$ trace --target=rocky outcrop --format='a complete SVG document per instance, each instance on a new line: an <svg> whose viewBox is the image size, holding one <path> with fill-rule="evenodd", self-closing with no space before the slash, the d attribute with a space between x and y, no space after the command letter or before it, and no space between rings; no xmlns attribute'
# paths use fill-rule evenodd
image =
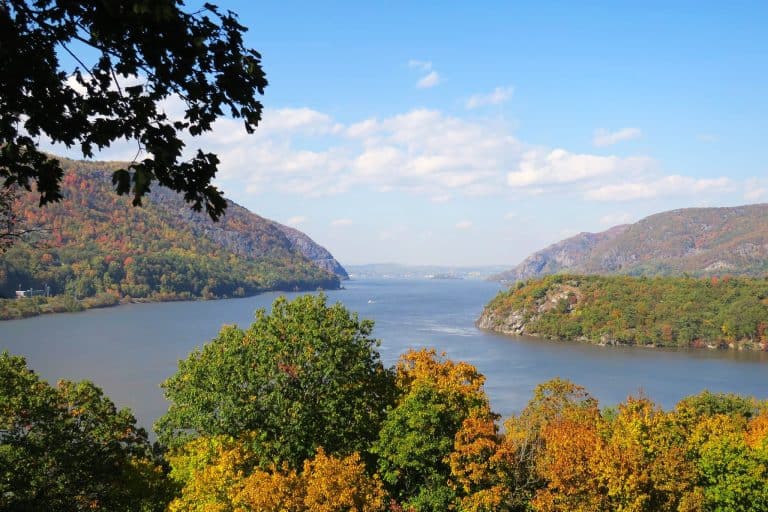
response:
<svg viewBox="0 0 768 512"><path fill-rule="evenodd" d="M341 280L348 280L349 276L347 272L341 264L323 247L316 243L308 236L300 231L290 227L275 223L278 228L289 240L292 248L317 265L317 266L337 275Z"/></svg>
<svg viewBox="0 0 768 512"><path fill-rule="evenodd" d="M523 309L512 309L498 308L493 302L486 306L476 322L478 328L508 335L524 335L537 336L537 333L530 329L530 324L538 319L540 315L556 308L562 307L566 311L571 311L583 299L582 294L578 287L572 284L565 283L555 285L548 289L545 295L536 301L534 307L529 310Z"/></svg>
<svg viewBox="0 0 768 512"><path fill-rule="evenodd" d="M481 329L509 335L522 335L527 333L525 331L527 323L526 316L522 310L517 310L503 316L487 308L482 312L475 325Z"/></svg>

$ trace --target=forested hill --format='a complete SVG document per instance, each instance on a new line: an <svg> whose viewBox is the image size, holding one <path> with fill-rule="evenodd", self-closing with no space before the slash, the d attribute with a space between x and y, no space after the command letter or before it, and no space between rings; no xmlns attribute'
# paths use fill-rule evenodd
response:
<svg viewBox="0 0 768 512"><path fill-rule="evenodd" d="M739 277L709 278L675 277L587 276L560 274L521 282L509 290L501 292L487 305L477 323L478 327L506 334L539 336L547 338L585 341L600 344L618 344L678 347L725 347L768 350L768 279Z"/></svg>
<svg viewBox="0 0 768 512"><path fill-rule="evenodd" d="M679 209L652 215L633 224L617 226L601 233L582 233L552 245L531 255L513 269L496 275L492 279L512 282L562 272L597 274L662 275L716 275L727 274L760 276L768 272L768 203L735 207Z"/></svg>
<svg viewBox="0 0 768 512"><path fill-rule="evenodd" d="M25 225L45 227L47 231L33 237L30 243L17 243L0 258L0 295L10 297L19 289L44 289L47 284L54 295L62 294L79 299L97 296L120 298L130 297L159 299L244 296L267 290L338 288L340 278L347 278L346 272L330 253L302 233L254 214L230 201L225 217L215 224L205 214L193 212L179 194L156 186L142 207L131 207L129 197L116 195L112 189L111 172L118 165L111 163L90 163L64 160L66 171L62 184L65 200L39 209L36 194L22 194L15 211L23 211Z"/></svg>

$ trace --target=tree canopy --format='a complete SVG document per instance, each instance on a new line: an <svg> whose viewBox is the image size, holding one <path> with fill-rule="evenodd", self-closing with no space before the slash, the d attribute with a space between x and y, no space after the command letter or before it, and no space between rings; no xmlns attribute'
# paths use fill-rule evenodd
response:
<svg viewBox="0 0 768 512"><path fill-rule="evenodd" d="M154 461L146 432L136 426L134 418L127 409L118 410L99 388L87 381L77 383L61 381L53 388L28 369L23 358L2 353L0 357L0 509L23 511L49 510L68 511L90 510L99 511L161 511L170 498L171 487L165 481L162 470Z"/></svg>
<svg viewBox="0 0 768 512"><path fill-rule="evenodd" d="M283 460L296 469L321 446L331 454L340 453L365 452L378 433L387 407L393 403L395 390L392 372L383 366L376 348L379 342L371 337L372 321L359 320L339 303L329 306L324 295L316 296L306 295L289 302L283 296L274 302L271 313L259 309L255 322L246 330L226 325L215 339L180 362L178 372L163 384L170 406L167 414L155 424L161 440L175 447L187 439L190 433L203 436L222 435L236 436L246 431L255 431L266 463Z"/></svg>
<svg viewBox="0 0 768 512"><path fill-rule="evenodd" d="M59 0L0 0L0 178L6 187L16 184L29 190L34 182L42 205L62 198L59 184L64 174L59 161L38 149L39 138L45 136L52 142L80 148L85 158L121 139L137 142L137 158L112 174L117 194L132 194L134 205L139 205L154 181L182 194L195 211L205 210L215 221L227 207L221 193L211 182L216 173L219 160L215 154L198 149L194 157L184 161L182 136L186 133L195 136L211 130L215 120L226 113L243 120L246 131L252 132L261 119L262 105L256 98L267 85L259 53L244 46L243 35L247 29L238 22L236 14L207 3L197 11L186 13L180 0L89 0L78 2ZM163 102L176 97L184 104L184 119L173 119L163 110ZM74 69L65 69L59 56L67 55L75 62Z"/></svg>

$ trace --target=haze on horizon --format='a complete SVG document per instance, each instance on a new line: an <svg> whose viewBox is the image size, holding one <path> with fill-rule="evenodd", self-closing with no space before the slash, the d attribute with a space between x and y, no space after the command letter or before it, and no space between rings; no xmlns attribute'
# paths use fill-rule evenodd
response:
<svg viewBox="0 0 768 512"><path fill-rule="evenodd" d="M267 110L262 125L249 137L234 120L219 120L213 133L190 141L190 151L200 147L216 152L222 162L217 182L229 198L266 217L296 227L330 250L344 264L387 262L457 266L515 264L543 246L582 231L598 231L665 210L698 206L725 206L768 201L768 173L763 142L768 129L768 102L764 99L768 72L767 3L758 1L733 4L646 2L632 6L605 1L585 5L540 2L431 6L396 1L383 6L349 1L326 5L305 2L254 6L248 2L220 1L220 7L233 10L250 29L245 43L261 52L270 84L263 99ZM126 142L98 155L99 159L132 159L136 146ZM81 156L54 146L48 149L75 158Z"/></svg>

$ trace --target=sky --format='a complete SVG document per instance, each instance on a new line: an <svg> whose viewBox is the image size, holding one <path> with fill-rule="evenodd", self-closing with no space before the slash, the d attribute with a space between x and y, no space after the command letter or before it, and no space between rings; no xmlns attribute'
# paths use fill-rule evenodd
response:
<svg viewBox="0 0 768 512"><path fill-rule="evenodd" d="M296 227L330 250L342 264L385 262L449 265L514 265L539 248L582 231L598 231L666 210L702 206L727 206L768 201L768 32L768 2L653 2L292 2L220 2L219 7L236 11L247 28L246 45L260 51L269 83L264 96L265 118L253 136L246 135L239 122L227 118L217 122L213 132L189 141L189 147L216 151L222 162L216 182L229 198L266 217ZM132 158L136 149L116 146L100 158Z"/></svg>

